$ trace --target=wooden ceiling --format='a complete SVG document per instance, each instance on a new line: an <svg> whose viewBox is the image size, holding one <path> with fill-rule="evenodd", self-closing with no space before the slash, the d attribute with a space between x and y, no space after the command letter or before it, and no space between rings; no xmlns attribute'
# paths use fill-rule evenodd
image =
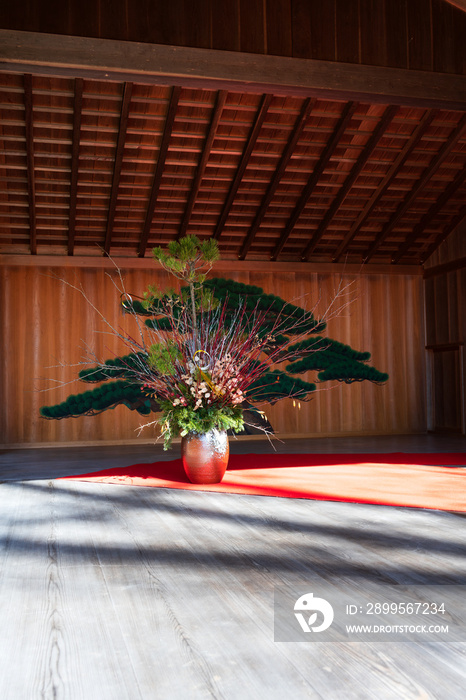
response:
<svg viewBox="0 0 466 700"><path fill-rule="evenodd" d="M4 254L149 257L150 249L188 233L217 239L224 260L422 264L466 217L466 112L443 107L398 105L383 101L338 99L227 88L214 89L185 85L47 75L7 71L0 74L0 252Z"/></svg>

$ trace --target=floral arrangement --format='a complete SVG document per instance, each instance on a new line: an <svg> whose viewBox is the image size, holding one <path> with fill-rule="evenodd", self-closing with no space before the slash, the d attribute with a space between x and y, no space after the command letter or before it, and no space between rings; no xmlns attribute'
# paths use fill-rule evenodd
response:
<svg viewBox="0 0 466 700"><path fill-rule="evenodd" d="M179 279L187 282L188 286L178 295L173 290L161 292L153 288L146 293L143 306L149 313L159 315L160 319L150 323L153 340L135 376L148 396L157 400L161 410L161 417L149 425L160 422L167 449L175 435L184 436L191 432L205 433L214 428L239 432L244 428L244 408L246 401L254 401L254 388L261 389L261 378L276 362L292 359L294 352L288 352L289 338L284 333L308 335L310 323L314 329L316 324L313 315L293 307L300 314L291 320L289 314L269 313L269 309L259 310L256 305L251 311L241 302L232 314L226 297L221 304L204 285L206 267L210 268L219 255L215 241L200 242L195 236L187 236L179 242L170 243L167 254L159 248L153 250L155 258ZM293 384L293 394L304 399L314 386L297 378Z"/></svg>
<svg viewBox="0 0 466 700"><path fill-rule="evenodd" d="M251 425L267 432L274 431L258 407L262 402L273 403L284 398L308 401L317 385L290 375L317 370L319 381L335 380L347 383L366 380L381 384L389 376L366 364L371 356L329 338L312 335L324 331L327 319L339 314L351 301L351 295L345 286L338 288L323 317L317 321L312 312L271 295L265 295L261 289L227 280L206 277L219 255L217 243L212 238L201 242L196 236L187 236L169 244L167 251L154 247L153 254L158 263L182 283L179 290L149 288L138 301L127 293L119 272L120 285L116 284L124 312L133 315L138 331L136 337L112 325L86 295L84 289L68 285L79 291L108 327L110 333L119 338L129 351L126 355L103 362L91 355L95 366L81 370L78 377L85 382L101 384L96 389L68 397L62 404L41 407L41 415L49 420L96 414L122 404L142 415L159 414L156 420L143 424L140 429L156 424L161 426L165 449L170 447L174 436L192 433L205 434L214 428L239 432ZM286 362L283 370L276 366Z"/></svg>

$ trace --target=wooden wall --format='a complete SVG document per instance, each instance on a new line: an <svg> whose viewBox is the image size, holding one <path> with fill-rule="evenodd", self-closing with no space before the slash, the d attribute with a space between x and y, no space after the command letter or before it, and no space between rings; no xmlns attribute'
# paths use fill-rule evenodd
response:
<svg viewBox="0 0 466 700"><path fill-rule="evenodd" d="M425 272L426 336L428 372L427 378L428 390L428 426L433 431L449 430L466 433L466 354L465 350L466 336L466 221L462 226L452 233L427 261Z"/></svg>
<svg viewBox="0 0 466 700"><path fill-rule="evenodd" d="M29 0L26 2L5 2L0 5L0 28L91 37L275 55L461 74L466 72L464 37L466 33L466 13L443 0L315 0Z"/></svg>
<svg viewBox="0 0 466 700"><path fill-rule="evenodd" d="M82 347L86 341L101 359L125 352L111 335L101 333L105 328L98 315L77 291L55 278L60 277L70 284L81 286L98 309L115 325L134 323L134 319L120 313L115 271L92 267L102 262L92 259L86 267L51 268L32 263L25 265L0 264L1 370L0 377L2 401L0 421L0 444L91 443L97 441L130 441L138 439L135 430L144 419L122 406L96 417L47 421L39 416L40 405L58 403L69 394L85 390L87 385L74 381L80 366L76 367L84 353ZM356 298L348 311L328 322L327 336L356 348L372 352L372 364L391 375L387 385L377 386L367 382L332 387L326 382L310 402L294 409L289 399L265 410L278 433L315 436L352 434L416 433L426 430L422 276L417 275L365 274L358 276L303 271L274 273L233 270L219 275L262 287L266 291L290 300L298 298L310 309L320 297L318 309L322 313L340 283L353 283L351 289ZM145 269L126 269L123 273L127 290L140 295L148 283L159 282L164 286L168 281L164 273ZM153 434L149 428L138 440L153 440ZM55 385L52 380L71 383L46 391Z"/></svg>

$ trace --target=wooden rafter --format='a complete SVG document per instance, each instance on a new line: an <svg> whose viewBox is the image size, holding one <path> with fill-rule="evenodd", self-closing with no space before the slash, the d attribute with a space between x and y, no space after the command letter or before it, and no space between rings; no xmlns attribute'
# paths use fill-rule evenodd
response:
<svg viewBox="0 0 466 700"><path fill-rule="evenodd" d="M175 86L172 91L165 122L164 130L160 148L150 196L138 250L138 257L144 257L150 233L151 224L163 174L166 159L181 92L181 87Z"/></svg>
<svg viewBox="0 0 466 700"><path fill-rule="evenodd" d="M77 195L78 183L79 160L82 112L83 90L83 78L75 78L73 117L72 149L70 183L70 198L68 228L68 256L74 255L74 247L76 227Z"/></svg>
<svg viewBox="0 0 466 700"><path fill-rule="evenodd" d="M345 253L351 242L358 233L362 226L381 198L387 190L401 168L416 147L431 124L437 114L437 110L427 110L423 117L414 130L404 149L400 152L380 184L366 204L357 219L353 224L334 254L332 261L337 263Z"/></svg>
<svg viewBox="0 0 466 700"><path fill-rule="evenodd" d="M360 154L346 179L323 218L312 238L307 245L302 255L302 260L308 260L323 236L330 222L336 214L339 208L353 185L360 174L364 166L394 117L398 110L398 106L388 106L385 110L381 119L374 130Z"/></svg>
<svg viewBox="0 0 466 700"><path fill-rule="evenodd" d="M272 255L272 259L276 260L279 253L283 248L308 201L321 175L329 162L332 155L349 123L350 122L357 107L357 103L349 102L345 105L331 136L323 150L318 162L315 167L283 231L278 244Z"/></svg>
<svg viewBox="0 0 466 700"><path fill-rule="evenodd" d="M226 100L227 96L227 91L220 90L217 94L216 102L213 111L208 134L206 139L201 157L187 203L183 218L177 238L181 238L186 234L191 216L201 184L216 134Z"/></svg>
<svg viewBox="0 0 466 700"><path fill-rule="evenodd" d="M248 164L255 145L269 108L272 99L271 95L265 94L262 98L253 124L238 167L231 185L215 230L213 236L214 239L218 240L222 232L233 202Z"/></svg>
<svg viewBox="0 0 466 700"><path fill-rule="evenodd" d="M26 153L27 169L28 204L29 218L30 242L30 250L33 255L37 255L37 234L36 211L34 156L33 116L33 99L32 74L24 74L24 98L25 120Z"/></svg>
<svg viewBox="0 0 466 700"><path fill-rule="evenodd" d="M240 252L239 259L244 259L251 245L260 226L272 199L300 138L311 113L315 100L308 98L303 104L300 112L289 138L285 149L282 155L256 215Z"/></svg>
<svg viewBox="0 0 466 700"><path fill-rule="evenodd" d="M422 217L418 224L414 228L411 234L408 235L405 241L399 248L397 252L392 258L392 264L397 264L423 232L425 227L429 224L463 183L466 179L466 168L459 171L454 179L437 199L437 200Z"/></svg>
<svg viewBox="0 0 466 700"><path fill-rule="evenodd" d="M375 252L404 215L429 180L449 154L457 142L461 137L466 127L466 114L464 114L448 139L444 144L426 169L421 177L398 207L383 230L377 235L364 257L364 264L370 261Z"/></svg>
<svg viewBox="0 0 466 700"><path fill-rule="evenodd" d="M111 241L120 181L126 136L130 107L133 84L128 82L124 86L121 109L117 145L115 155L110 202L107 217L107 221L104 248L104 254L109 254L111 245Z"/></svg>

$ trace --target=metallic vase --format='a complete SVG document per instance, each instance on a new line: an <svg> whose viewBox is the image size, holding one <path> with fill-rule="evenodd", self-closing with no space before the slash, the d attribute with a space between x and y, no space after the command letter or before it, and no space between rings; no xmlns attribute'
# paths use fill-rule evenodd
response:
<svg viewBox="0 0 466 700"><path fill-rule="evenodd" d="M214 429L204 434L190 433L181 439L181 452L183 467L188 478L192 483L201 484L212 484L221 482L227 468L229 457L229 440L226 432Z"/></svg>

